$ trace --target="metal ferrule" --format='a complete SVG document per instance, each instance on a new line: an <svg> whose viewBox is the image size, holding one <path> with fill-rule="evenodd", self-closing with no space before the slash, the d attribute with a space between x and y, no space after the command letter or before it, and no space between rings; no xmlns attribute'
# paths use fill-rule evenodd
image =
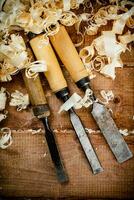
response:
<svg viewBox="0 0 134 200"><path fill-rule="evenodd" d="M29 39L30 40L39 35L36 34L31 32L30 31L27 35Z"/></svg>
<svg viewBox="0 0 134 200"><path fill-rule="evenodd" d="M78 87L84 89L82 90L86 91L86 89L90 88L89 81L90 83L89 77L85 77L83 78L76 82L76 83Z"/></svg>
<svg viewBox="0 0 134 200"><path fill-rule="evenodd" d="M69 92L67 87L65 88L64 88L61 90L55 93L57 97L57 98L61 99L65 102L68 98L68 96Z"/></svg>
<svg viewBox="0 0 134 200"><path fill-rule="evenodd" d="M50 112L48 104L41 104L43 105L38 105L33 107L33 112L36 117L41 118L47 117L50 116Z"/></svg>

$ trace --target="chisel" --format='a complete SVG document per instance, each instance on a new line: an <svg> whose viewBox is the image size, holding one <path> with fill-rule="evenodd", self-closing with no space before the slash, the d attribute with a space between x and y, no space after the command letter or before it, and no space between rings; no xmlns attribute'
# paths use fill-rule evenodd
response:
<svg viewBox="0 0 134 200"><path fill-rule="evenodd" d="M56 141L54 134L49 125L49 121L50 111L41 83L39 76L36 77L36 79L28 78L25 75L24 70L22 73L23 79L25 83L26 88L29 94L31 103L33 108L33 112L36 117L40 119L43 123L45 128L45 136L49 150L51 157L52 160L55 167L57 177L60 183L68 182L68 177L65 171L65 169L62 161L60 155ZM26 49L30 52L30 56L32 56L32 53L29 48Z"/></svg>
<svg viewBox="0 0 134 200"><path fill-rule="evenodd" d="M52 90L56 95L57 97L62 99L65 102L69 98L68 94L68 90L66 81L63 75L56 57L50 43L46 44L45 45L44 37L43 35L35 36L35 34L33 38L33 34L29 34L30 44L33 51L37 60L45 60L46 64L47 64L48 70L45 74L46 77ZM92 169L93 173L96 174L102 171L104 171L103 170L95 152L93 148L91 143L88 138L84 128L80 119L76 114L72 107L69 111L70 119L77 136L83 149Z"/></svg>
<svg viewBox="0 0 134 200"><path fill-rule="evenodd" d="M72 78L79 88L82 88L83 91L90 88L89 77L88 79L88 74L78 54L76 49L67 32L64 26L61 25L59 31L55 35L50 37L50 40L54 48L62 62L72 77ZM131 158L133 155L119 131L109 112L105 106L99 103L94 101L93 105L92 112L93 117L98 125L106 140L110 147L118 162L121 163ZM95 96L93 94L92 98L95 100Z"/></svg>

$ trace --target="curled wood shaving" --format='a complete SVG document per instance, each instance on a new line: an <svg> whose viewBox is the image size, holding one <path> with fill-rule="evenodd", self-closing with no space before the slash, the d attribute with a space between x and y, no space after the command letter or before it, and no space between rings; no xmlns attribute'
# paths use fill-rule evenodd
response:
<svg viewBox="0 0 134 200"><path fill-rule="evenodd" d="M29 104L29 98L28 94L25 94L25 95L17 90L15 92L11 93L11 100L9 104L11 106L17 106L17 111L21 111L22 109L26 109Z"/></svg>
<svg viewBox="0 0 134 200"><path fill-rule="evenodd" d="M90 61L93 57L95 53L93 45L89 46L88 46L81 49L79 53L80 58L83 59L89 57L88 61L89 60Z"/></svg>
<svg viewBox="0 0 134 200"><path fill-rule="evenodd" d="M5 119L6 119L7 115L5 114L0 113L0 122Z"/></svg>
<svg viewBox="0 0 134 200"><path fill-rule="evenodd" d="M7 127L2 128L0 130L0 134L1 132L2 136L0 139L0 147L1 149L5 149L9 147L10 145L11 147L12 142L13 142L11 134L11 129Z"/></svg>
<svg viewBox="0 0 134 200"><path fill-rule="evenodd" d="M90 134L95 133L100 133L100 130L95 130L87 128L85 128L85 131Z"/></svg>
<svg viewBox="0 0 134 200"><path fill-rule="evenodd" d="M75 104L81 100L81 97L76 93L75 93L63 104L61 105L63 106L61 106L59 111L57 112L59 113L63 111L67 111L71 108L74 107Z"/></svg>
<svg viewBox="0 0 134 200"><path fill-rule="evenodd" d="M93 59L91 65L92 63L92 69L94 69L96 71L101 71L101 69L105 66L106 60L107 59L106 56L102 56L98 55Z"/></svg>
<svg viewBox="0 0 134 200"><path fill-rule="evenodd" d="M134 41L134 34L130 34L132 33L129 31L123 35L119 35L118 38L121 43L125 45Z"/></svg>
<svg viewBox="0 0 134 200"><path fill-rule="evenodd" d="M7 98L6 93L6 89L2 87L1 86L0 95L0 111L4 110L6 105Z"/></svg>
<svg viewBox="0 0 134 200"><path fill-rule="evenodd" d="M32 129L28 129L27 132L32 133L32 135L34 135L42 132L42 129L40 128L36 130Z"/></svg>
<svg viewBox="0 0 134 200"><path fill-rule="evenodd" d="M62 13L60 20L61 23L66 26L71 26L75 24L78 20L77 16L72 12L71 11L67 11L67 12Z"/></svg>
<svg viewBox="0 0 134 200"><path fill-rule="evenodd" d="M77 35L79 35L81 37L81 41L77 43L73 44L76 46L74 47L78 47L82 45L84 41L84 35L80 32L78 32Z"/></svg>
<svg viewBox="0 0 134 200"><path fill-rule="evenodd" d="M39 61L35 61L29 64L29 67L28 65L25 71L26 76L29 78L34 78L35 79L38 75L39 72L43 72L47 71L47 67L46 62L42 60L37 60Z"/></svg>
<svg viewBox="0 0 134 200"><path fill-rule="evenodd" d="M101 69L100 73L106 76L107 77L109 77L113 79L114 80L116 76L116 73L115 68L118 67L123 67L123 64L120 58L121 57L116 57L112 59L112 62L106 65Z"/></svg>
<svg viewBox="0 0 134 200"><path fill-rule="evenodd" d="M132 30L134 27L134 15L130 17L129 18L126 23L127 27L131 28Z"/></svg>
<svg viewBox="0 0 134 200"><path fill-rule="evenodd" d="M76 93L75 93L61 106L59 111L58 113L62 112L63 111L67 111L71 108L74 107L75 109L79 109L83 107L87 107L86 108L93 104L93 100L94 102L92 95L93 95L93 91L91 89L87 89L83 98Z"/></svg>
<svg viewBox="0 0 134 200"><path fill-rule="evenodd" d="M126 23L129 18L133 15L134 15L134 8L133 6L130 10L125 13L120 15L118 19L114 22L112 31L117 34L122 34L123 31Z"/></svg>
<svg viewBox="0 0 134 200"><path fill-rule="evenodd" d="M69 11L71 6L71 0L63 0L63 10L65 11Z"/></svg>
<svg viewBox="0 0 134 200"><path fill-rule="evenodd" d="M104 56L105 55L104 42L104 38L102 34L101 36L97 37L93 42L93 44L96 50L99 55Z"/></svg>
<svg viewBox="0 0 134 200"><path fill-rule="evenodd" d="M83 21L86 22L88 22L91 17L91 14L87 13L83 13L77 16L78 17L76 22L75 25L76 32L79 33L80 31L80 26Z"/></svg>
<svg viewBox="0 0 134 200"><path fill-rule="evenodd" d="M84 3L84 0L71 0L71 9L78 9L80 5L80 4Z"/></svg>
<svg viewBox="0 0 134 200"><path fill-rule="evenodd" d="M96 25L90 25L92 26L88 26L86 29L87 36L88 35L96 35L98 31L99 27Z"/></svg>
<svg viewBox="0 0 134 200"><path fill-rule="evenodd" d="M90 74L92 69L92 62L91 61L94 56L95 52L93 45L85 47L80 50L79 55L83 62L85 67L86 67L87 70L90 76L91 75L93 74Z"/></svg>
<svg viewBox="0 0 134 200"><path fill-rule="evenodd" d="M127 0L123 0L120 2L122 7L126 7L124 6L129 5L134 6L134 2Z"/></svg>
<svg viewBox="0 0 134 200"><path fill-rule="evenodd" d="M101 90L100 93L102 97L105 101L103 101L99 99L97 100L100 102L104 104L108 104L110 102L108 101L113 101L114 97L114 95L112 91L111 90L105 91L106 90Z"/></svg>
<svg viewBox="0 0 134 200"><path fill-rule="evenodd" d="M119 131L123 136L127 136L133 134L134 134L134 130L129 131L128 129L120 129Z"/></svg>
<svg viewBox="0 0 134 200"><path fill-rule="evenodd" d="M10 64L9 60L5 59L1 62L3 63L0 63L0 81L3 82L11 81L12 79L12 77L10 76L17 74L19 70L18 68L17 70L15 66L14 68L14 66Z"/></svg>
<svg viewBox="0 0 134 200"><path fill-rule="evenodd" d="M76 109L79 109L83 107L87 107L86 108L92 105L94 101L93 98L93 91L91 89L87 89L83 98L81 98L81 100L74 105L75 110Z"/></svg>

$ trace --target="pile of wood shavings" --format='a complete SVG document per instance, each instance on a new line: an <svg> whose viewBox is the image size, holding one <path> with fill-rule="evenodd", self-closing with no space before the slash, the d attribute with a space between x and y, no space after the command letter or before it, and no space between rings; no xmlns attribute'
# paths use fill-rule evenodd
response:
<svg viewBox="0 0 134 200"><path fill-rule="evenodd" d="M79 53L80 56L87 70L88 70L90 74L92 70L99 72L105 76L108 77L112 78L114 80L116 76L115 72L115 68L118 67L123 67L123 63L121 59L121 53L123 53L127 50L130 50L127 45L134 41L134 35L130 30L125 33L124 32L125 25L126 26L131 29L133 29L134 27L134 18L133 20L134 12L134 3L130 1L122 1L115 5L111 5L103 7L102 7L94 14L92 18L92 23L90 20L90 24L86 30L88 30L87 34L90 35L95 35L98 33L99 27L107 25L108 20L109 21L113 21L113 26L111 31L102 31L101 36L100 36L93 40L93 41L90 46L84 47ZM122 15L117 13L122 12Z"/></svg>

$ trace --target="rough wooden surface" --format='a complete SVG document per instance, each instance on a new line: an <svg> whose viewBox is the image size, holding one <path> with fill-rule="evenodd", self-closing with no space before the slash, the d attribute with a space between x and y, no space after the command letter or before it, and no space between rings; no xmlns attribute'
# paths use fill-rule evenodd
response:
<svg viewBox="0 0 134 200"><path fill-rule="evenodd" d="M12 200L16 197L27 197L25 199L29 199L29 197L40 197L39 199L49 198L57 199L61 198L70 199L127 199L134 198L134 158L122 164L118 164L105 141L101 133L94 133L89 135L90 138L94 146L104 169L104 172L98 175L93 175L81 149L80 145L73 130L67 113L57 114L61 103L50 90L48 84L42 75L42 83L52 112L50 121L51 126L54 130L64 163L69 176L69 183L61 186L57 181L53 165L51 161L44 135L44 130L40 121L34 117L31 108L25 111L18 112L12 107L7 108L9 112L8 118L0 126L7 126L12 129L13 137L13 143L11 147L5 150L0 150L0 195L4 197L13 197ZM123 69L116 69L117 75L115 82L97 73L97 77L91 81L92 87L98 97L100 90L112 90L115 95L115 100L108 105L113 111L113 117L117 125L121 129L133 130L133 124L134 106L133 108L134 100L133 90L134 88L134 71L133 67L134 61L134 51L132 50L131 56L129 52L123 55L123 60L126 65ZM11 83L0 84L4 87L6 87L9 92L12 92L17 89L25 93L26 91L21 75L17 75ZM99 130L92 118L88 110L84 109L76 111L81 118L85 127L97 130ZM71 93L76 92L83 96L83 94L74 84L67 71L63 69L65 77L66 77ZM126 136L125 139L134 154L134 135ZM34 135L33 136L29 129L38 129L41 128L41 133ZM85 41L85 45L89 45L92 39L86 36ZM71 39L77 40L74 34ZM70 29L68 33L72 33Z"/></svg>

